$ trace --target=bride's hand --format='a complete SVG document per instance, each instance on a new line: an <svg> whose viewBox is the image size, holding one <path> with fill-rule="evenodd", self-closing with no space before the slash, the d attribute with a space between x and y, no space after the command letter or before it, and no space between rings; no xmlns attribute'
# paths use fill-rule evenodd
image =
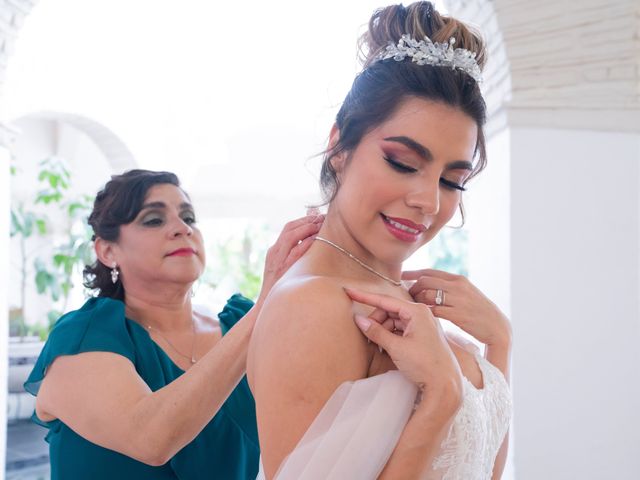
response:
<svg viewBox="0 0 640 480"><path fill-rule="evenodd" d="M464 276L433 269L402 272L403 280L416 280L408 291L414 300L429 306L434 316L450 321L481 342L488 345L510 345L512 334L509 321L496 305L492 302ZM437 295L440 289L441 295Z"/></svg>
<svg viewBox="0 0 640 480"><path fill-rule="evenodd" d="M269 248L266 255L262 286L256 305L262 304L273 286L279 279L310 247L324 220L324 215L318 214L316 215L309 215L297 219L287 223L284 227L275 243Z"/></svg>
<svg viewBox="0 0 640 480"><path fill-rule="evenodd" d="M462 376L459 365L449 346L439 322L435 319L428 307L423 304L410 302L385 295L364 292L350 288L345 288L345 292L353 301L375 307L374 312L368 317L355 315L354 320L365 336L385 350L399 370L422 389L450 394L455 404L460 397ZM390 327L402 333L398 334L390 332Z"/></svg>

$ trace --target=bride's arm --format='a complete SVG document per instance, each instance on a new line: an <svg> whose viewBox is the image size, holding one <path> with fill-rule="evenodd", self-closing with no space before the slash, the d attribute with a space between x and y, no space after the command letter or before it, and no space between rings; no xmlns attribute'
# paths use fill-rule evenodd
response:
<svg viewBox="0 0 640 480"><path fill-rule="evenodd" d="M461 403L462 393L462 377L458 363L446 339L440 324L426 306L383 295L379 295L348 289L347 293L354 300L377 308L368 318L355 316L356 322L366 336L376 344L384 348L396 366L422 390L422 399L413 415L407 423L392 454L379 478L385 479L408 478L420 478L431 466L436 455L440 453L441 443L446 436ZM403 333L397 336L382 327L389 320L393 320L393 325Z"/></svg>
<svg viewBox="0 0 640 480"><path fill-rule="evenodd" d="M272 479L284 459L294 448L314 419L339 385L346 381L352 381L365 377L368 369L369 349L366 341L352 321L352 304L340 286L322 279L313 279L277 285L272 291L261 312L250 344L247 368L248 379L256 400L258 425L262 459L266 477Z"/></svg>

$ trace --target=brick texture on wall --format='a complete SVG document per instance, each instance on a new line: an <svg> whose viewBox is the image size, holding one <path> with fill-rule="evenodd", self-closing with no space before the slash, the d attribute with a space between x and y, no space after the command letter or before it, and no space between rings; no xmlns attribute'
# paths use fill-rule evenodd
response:
<svg viewBox="0 0 640 480"><path fill-rule="evenodd" d="M640 131L640 3L636 0L585 0L578 2L543 0L533 2L526 0L450 0L445 3L452 15L477 25L487 40L490 58L485 70L485 83L483 87L490 114L505 113L518 123L551 122L551 126L583 128L603 128L609 130Z"/></svg>

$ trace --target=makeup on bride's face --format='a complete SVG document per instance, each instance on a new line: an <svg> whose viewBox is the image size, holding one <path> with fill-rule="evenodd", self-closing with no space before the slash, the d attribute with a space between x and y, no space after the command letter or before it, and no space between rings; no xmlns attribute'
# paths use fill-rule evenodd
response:
<svg viewBox="0 0 640 480"><path fill-rule="evenodd" d="M465 188L464 184L471 172L477 137L477 127L473 119L457 108L417 98L410 98L401 105L393 116L363 137L340 170L340 186L331 207L337 207L351 241L349 247L358 249L361 256L397 265L434 237L456 212Z"/></svg>

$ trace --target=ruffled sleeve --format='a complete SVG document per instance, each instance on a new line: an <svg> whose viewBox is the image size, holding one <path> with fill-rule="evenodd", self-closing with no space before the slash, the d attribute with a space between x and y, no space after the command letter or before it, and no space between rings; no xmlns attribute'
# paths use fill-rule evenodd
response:
<svg viewBox="0 0 640 480"><path fill-rule="evenodd" d="M81 309L67 313L58 320L53 328L33 369L24 385L25 390L33 395L37 395L42 381L48 368L58 356L71 355L93 351L111 352L124 356L135 364L135 348L126 324L124 302L108 298L90 298Z"/></svg>
<svg viewBox="0 0 640 480"><path fill-rule="evenodd" d="M254 305L253 301L239 294L235 294L229 298L225 306L218 316L223 336L250 310Z"/></svg>

